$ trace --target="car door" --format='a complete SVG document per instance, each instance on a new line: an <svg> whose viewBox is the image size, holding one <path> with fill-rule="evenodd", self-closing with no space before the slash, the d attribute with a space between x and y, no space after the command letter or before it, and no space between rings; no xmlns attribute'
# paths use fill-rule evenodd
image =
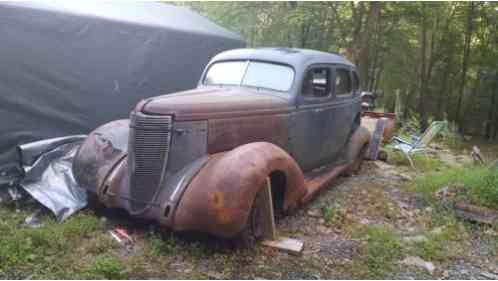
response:
<svg viewBox="0 0 498 281"><path fill-rule="evenodd" d="M339 65L334 65L332 73L333 78L332 97L327 103L326 118L329 125L323 133L323 137L322 152L325 159L321 159L327 162L331 162L337 160L339 154L345 146L351 133L356 111L354 99L356 95L353 85L351 68L349 66Z"/></svg>
<svg viewBox="0 0 498 281"><path fill-rule="evenodd" d="M289 129L290 138L291 154L298 163L303 171L308 171L320 166L324 159L323 148L324 133L329 127L327 115L327 110L325 106L330 100L332 96L332 65L318 64L309 67L305 72L298 95L299 101L298 107L292 115L290 119L290 131Z"/></svg>

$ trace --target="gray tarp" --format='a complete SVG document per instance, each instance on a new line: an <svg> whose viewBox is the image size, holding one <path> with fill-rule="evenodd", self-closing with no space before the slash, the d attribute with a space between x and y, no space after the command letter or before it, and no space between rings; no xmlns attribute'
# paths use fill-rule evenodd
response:
<svg viewBox="0 0 498 281"><path fill-rule="evenodd" d="M33 198L53 212L60 222L87 205L87 197L86 190L78 185L75 180L72 171L72 160L86 135L76 135L39 141L19 146L18 148L21 159L25 175L19 183Z"/></svg>
<svg viewBox="0 0 498 281"><path fill-rule="evenodd" d="M16 145L43 139L79 134L87 134L96 127L112 120L127 118L130 111L140 99L195 87L203 68L210 58L220 51L244 46L240 37L220 27L186 8L152 2L140 3L23 2L17 3L2 2L0 8L0 172L20 161L15 150Z"/></svg>

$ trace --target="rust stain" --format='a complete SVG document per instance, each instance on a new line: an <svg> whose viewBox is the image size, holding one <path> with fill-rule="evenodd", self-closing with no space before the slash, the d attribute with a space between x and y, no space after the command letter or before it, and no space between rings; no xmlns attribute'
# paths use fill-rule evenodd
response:
<svg viewBox="0 0 498 281"><path fill-rule="evenodd" d="M377 121L381 119L385 120L385 124L383 134L383 143L387 143L391 142L394 134L395 124L395 113L389 113L371 112L367 111L362 113L362 117L361 122L362 126L368 129L371 134L375 129Z"/></svg>
<svg viewBox="0 0 498 281"><path fill-rule="evenodd" d="M258 142L241 146L231 151L222 154L211 160L207 164L192 181L189 187L185 192L176 212L174 230L188 230L207 231L218 236L229 237L239 232L245 224L256 194L263 185L267 177L274 171L282 171L286 176L288 184L284 196L284 209L295 205L306 193L303 175L297 164L285 151L273 144L264 142ZM212 198L210 201L205 198Z"/></svg>

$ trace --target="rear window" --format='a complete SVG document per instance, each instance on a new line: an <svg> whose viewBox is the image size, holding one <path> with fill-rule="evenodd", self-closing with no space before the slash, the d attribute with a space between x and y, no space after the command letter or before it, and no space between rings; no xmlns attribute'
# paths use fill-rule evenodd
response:
<svg viewBox="0 0 498 281"><path fill-rule="evenodd" d="M288 91L292 86L294 78L294 72L291 67L284 65L254 61L228 61L224 62L219 62L212 65L206 74L203 83L206 85L234 85L270 89L280 91Z"/></svg>

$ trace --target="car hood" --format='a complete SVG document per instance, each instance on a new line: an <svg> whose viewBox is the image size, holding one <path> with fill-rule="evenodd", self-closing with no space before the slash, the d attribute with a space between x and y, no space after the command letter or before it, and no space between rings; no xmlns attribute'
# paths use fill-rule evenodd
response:
<svg viewBox="0 0 498 281"><path fill-rule="evenodd" d="M268 91L236 87L203 87L178 93L159 96L149 99L144 102L139 104L137 109L146 114L159 115L174 115L175 120L202 120L212 118L219 118L252 115L271 114L285 112L289 111L289 99L279 96Z"/></svg>

